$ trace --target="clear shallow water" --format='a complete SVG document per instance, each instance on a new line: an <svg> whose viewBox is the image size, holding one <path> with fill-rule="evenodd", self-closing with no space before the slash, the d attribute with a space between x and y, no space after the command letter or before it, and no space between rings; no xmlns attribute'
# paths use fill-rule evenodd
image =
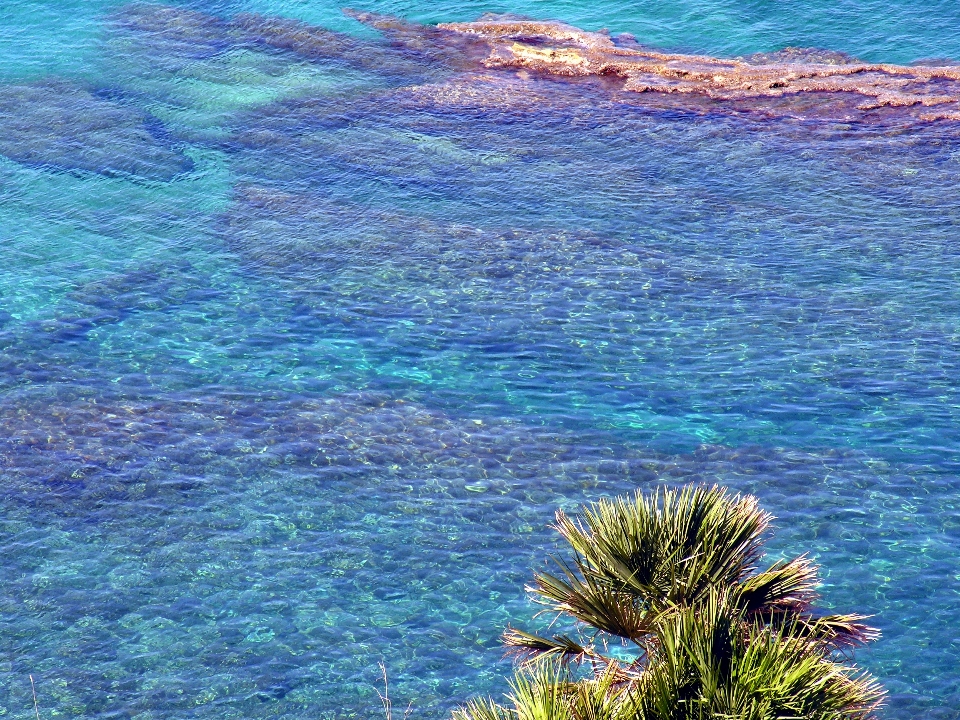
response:
<svg viewBox="0 0 960 720"><path fill-rule="evenodd" d="M522 585L554 540L546 528L556 508L662 481L716 481L757 494L779 518L773 553L814 552L825 567L827 605L874 613L885 638L860 658L891 690L887 718L955 718L960 704L960 480L958 176L960 151L955 123L895 126L772 119L659 107L615 98L598 82L487 78L537 103L443 107L396 87L443 81L450 71L385 51L378 62L312 57L236 41L209 22L189 36L143 32L116 3L19 3L2 18L0 122L0 460L5 564L0 704L11 717L31 715L30 673L45 715L171 717L378 716L376 662L386 660L398 702L413 700L419 717L440 717L471 694L501 692L507 672L496 638L507 622L530 622ZM701 3L666 9L608 4L412 5L384 3L371 8L425 21L470 19L487 10L508 10L634 33L647 44L733 55L807 43L900 63L932 55L960 57L952 5L935 13L909 5L798 6L795 11ZM293 17L373 38L331 4L249 3L191 5L221 19L246 10Z"/></svg>

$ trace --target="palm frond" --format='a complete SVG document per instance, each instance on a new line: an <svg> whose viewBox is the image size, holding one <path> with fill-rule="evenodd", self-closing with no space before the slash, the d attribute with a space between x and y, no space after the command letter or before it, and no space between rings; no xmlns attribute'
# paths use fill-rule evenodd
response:
<svg viewBox="0 0 960 720"><path fill-rule="evenodd" d="M625 678L615 667L608 667L601 674L590 680L581 681L570 686L569 693L572 713L574 720L636 720L637 716L636 698L632 684L624 682Z"/></svg>
<svg viewBox="0 0 960 720"><path fill-rule="evenodd" d="M558 612L568 614L580 621L607 633L638 642L650 631L649 613L637 606L635 596L621 591L617 591L597 582L590 576L580 577L568 568L564 568L565 574L564 578L548 573L536 573L534 578L535 585L529 589L540 597L542 602Z"/></svg>
<svg viewBox="0 0 960 720"><path fill-rule="evenodd" d="M488 698L470 700L465 706L452 710L452 720L517 720L516 713L511 709L500 705Z"/></svg>
<svg viewBox="0 0 960 720"><path fill-rule="evenodd" d="M574 720L567 697L569 677L560 665L552 667L538 666L531 671L518 673L511 682L512 691L508 696L517 720Z"/></svg>
<svg viewBox="0 0 960 720"><path fill-rule="evenodd" d="M720 487L689 486L680 490L660 489L648 497L637 491L631 498L602 499L586 508L581 517L571 518L559 510L555 527L575 552L574 564L582 576L619 592L634 594L641 604L656 605L689 601L712 584L737 582L751 573L760 557L762 536L772 517L758 508L755 498L730 494Z"/></svg>
<svg viewBox="0 0 960 720"><path fill-rule="evenodd" d="M731 495L722 488L687 487L670 498L665 490L662 512L667 520L674 516L680 519L673 531L677 536L685 555L676 571L670 601L674 603L692 603L710 587L734 584L754 572L761 556L763 535L773 517L759 508L756 498L749 496Z"/></svg>
<svg viewBox="0 0 960 720"><path fill-rule="evenodd" d="M872 717L883 700L883 691L873 678L851 666L834 662L824 646L801 636L792 629L742 624L743 610L730 606L723 594L713 593L708 601L698 608L685 607L663 622L658 631L659 650L638 684L643 717L676 720L707 718L798 718L822 720L866 720Z"/></svg>
<svg viewBox="0 0 960 720"><path fill-rule="evenodd" d="M817 566L804 555L789 561L779 561L768 569L744 579L737 586L739 601L746 612L804 611L819 597L816 590L819 583Z"/></svg>
<svg viewBox="0 0 960 720"><path fill-rule="evenodd" d="M783 634L770 627L753 634L737 648L731 668L730 681L725 693L716 697L717 710L724 713L735 713L746 706L748 701L755 704L760 699L773 713L773 717L802 717L844 720L865 720L873 716L882 703L884 692L875 679L854 667L835 662L826 655L823 646L805 639Z"/></svg>
<svg viewBox="0 0 960 720"><path fill-rule="evenodd" d="M509 626L502 635L502 639L509 652L519 655L524 663L534 660L558 659L562 662L581 662L588 657L595 657L596 653L592 648L581 645L568 636L564 635L558 635L548 638L529 633Z"/></svg>
<svg viewBox="0 0 960 720"><path fill-rule="evenodd" d="M837 614L818 616L811 613L773 616L767 619L767 623L772 627L784 628L780 630L819 643L830 649L846 650L867 644L879 638L881 631L864 623L870 617L857 614Z"/></svg>
<svg viewBox="0 0 960 720"><path fill-rule="evenodd" d="M599 501L572 518L558 511L556 528L574 551L570 561L556 560L560 572L536 572L531 592L549 608L599 632L588 644L562 634L544 637L509 628L503 636L508 648L538 661L521 663L506 705L489 702L467 706L455 720L873 720L885 694L875 679L845 661L844 652L879 636L862 615L819 615L814 612L818 582L818 566L805 556L775 563L766 570L759 570L763 536L772 518L750 496L733 495L718 487L693 486ZM607 652L609 635L635 643L642 652L632 663L622 663ZM590 663L593 677L574 679L571 663Z"/></svg>

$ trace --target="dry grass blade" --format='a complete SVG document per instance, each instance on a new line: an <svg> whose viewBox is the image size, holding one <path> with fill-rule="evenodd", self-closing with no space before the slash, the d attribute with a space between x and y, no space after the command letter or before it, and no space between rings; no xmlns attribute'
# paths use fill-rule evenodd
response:
<svg viewBox="0 0 960 720"><path fill-rule="evenodd" d="M381 671L383 680L384 688L383 693L377 688L376 690L383 707L385 716L385 720L393 720L392 709L392 702L389 693L389 687L387 670L385 664L381 661L378 665ZM412 700L404 711L403 720L407 720L412 711Z"/></svg>
<svg viewBox="0 0 960 720"><path fill-rule="evenodd" d="M35 710L36 720L40 720L37 697L34 680L32 673L29 677L31 684L33 699Z"/></svg>

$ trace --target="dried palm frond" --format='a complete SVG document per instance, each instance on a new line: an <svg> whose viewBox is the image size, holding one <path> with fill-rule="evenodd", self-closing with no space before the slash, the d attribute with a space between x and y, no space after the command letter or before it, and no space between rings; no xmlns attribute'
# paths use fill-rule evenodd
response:
<svg viewBox="0 0 960 720"><path fill-rule="evenodd" d="M831 649L846 650L861 646L878 639L880 635L879 630L864 623L870 617L857 614L849 614L815 615L811 613L776 613L753 619L755 623L759 622L775 628L787 628L798 636L815 641Z"/></svg>
<svg viewBox="0 0 960 720"><path fill-rule="evenodd" d="M581 645L566 635L558 635L548 638L532 634L509 626L502 635L502 641L509 651L517 655L525 662L532 660L540 661L557 659L563 662L581 662L589 657L596 657L597 653L594 648Z"/></svg>

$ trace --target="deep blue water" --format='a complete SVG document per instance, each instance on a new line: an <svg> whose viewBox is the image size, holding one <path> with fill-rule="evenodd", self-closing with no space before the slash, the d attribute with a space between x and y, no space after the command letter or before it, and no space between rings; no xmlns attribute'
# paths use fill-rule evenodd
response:
<svg viewBox="0 0 960 720"><path fill-rule="evenodd" d="M32 717L31 673L42 717L379 718L378 661L386 662L397 706L413 701L415 718L440 718L471 695L502 692L510 669L496 640L507 622L529 627L535 610L522 586L556 544L548 526L557 508L663 482L714 481L757 495L778 518L771 555L812 552L824 566L826 607L873 613L884 638L857 657L891 692L885 719L960 718L960 133L957 123L870 124L707 111L619 97L603 82L485 75L474 88L503 88L537 102L446 106L421 102L418 88L457 79L441 64L401 54L327 2L258 0L180 4L202 14L150 31L151 9L118 3L11 1L0 12L0 536L3 551L0 716ZM888 63L960 56L960 5L955 3L509 2L371 2L362 7L425 22L474 19L486 11L507 11L633 34L649 46L729 56L811 45ZM362 49L322 57L240 41L224 25L241 11L293 18L351 34Z"/></svg>

